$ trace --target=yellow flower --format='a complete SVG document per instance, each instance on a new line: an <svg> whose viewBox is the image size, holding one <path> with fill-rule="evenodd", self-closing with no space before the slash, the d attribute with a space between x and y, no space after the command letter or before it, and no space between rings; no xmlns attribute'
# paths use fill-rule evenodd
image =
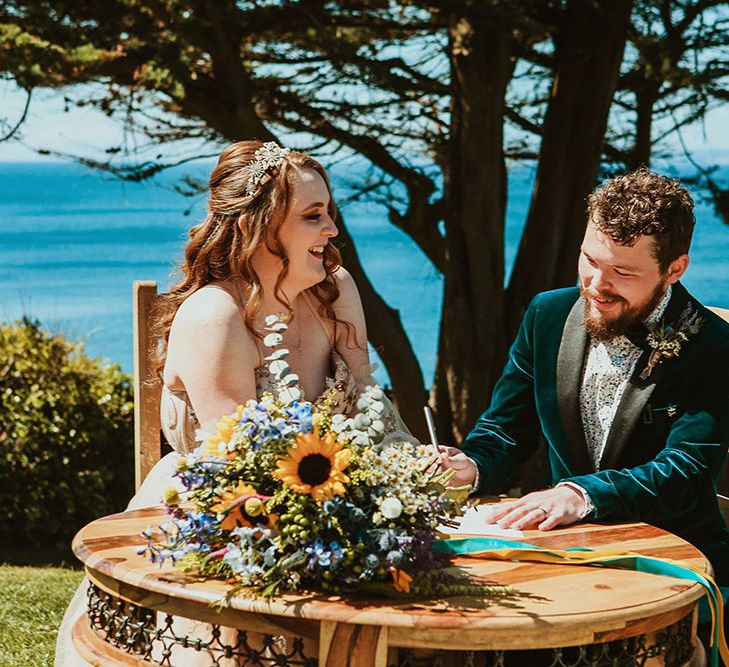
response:
<svg viewBox="0 0 729 667"><path fill-rule="evenodd" d="M389 570L393 578L393 587L398 591L408 593L410 592L410 584L414 578L403 570L399 570L393 567L392 566Z"/></svg>
<svg viewBox="0 0 729 667"><path fill-rule="evenodd" d="M239 481L235 489L231 491L224 491L217 497L220 502L210 507L213 512L226 515L220 523L221 528L225 530L231 530L239 526L251 527L253 524L246 516L241 506L243 498L247 498L257 493L254 488Z"/></svg>
<svg viewBox="0 0 729 667"><path fill-rule="evenodd" d="M286 456L277 459L278 468L272 473L287 486L298 493L311 495L315 501L320 502L336 495L345 495L345 486L350 480L343 472L349 463L350 451L337 441L334 433L329 433L323 438L314 432L307 434L299 434L295 445L289 448Z"/></svg>
<svg viewBox="0 0 729 667"><path fill-rule="evenodd" d="M179 493L177 489L173 487L169 487L164 490L162 497L164 504L170 506L174 506L179 505L180 501Z"/></svg>
<svg viewBox="0 0 729 667"><path fill-rule="evenodd" d="M216 427L217 433L208 436L204 442L203 457L225 457L232 460L237 456L234 452L223 452L220 448L221 443L228 443L232 438L234 434L234 429L244 410L244 406L238 406L233 415L225 415L217 422Z"/></svg>
<svg viewBox="0 0 729 667"><path fill-rule="evenodd" d="M323 420L323 416L319 413L314 413L316 414L312 415L311 421L314 431L318 435L320 432L320 427Z"/></svg>

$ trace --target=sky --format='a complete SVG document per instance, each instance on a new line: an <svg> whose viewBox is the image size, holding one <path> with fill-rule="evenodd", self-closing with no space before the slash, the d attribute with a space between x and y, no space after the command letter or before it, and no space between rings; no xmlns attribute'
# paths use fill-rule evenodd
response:
<svg viewBox="0 0 729 667"><path fill-rule="evenodd" d="M120 123L89 107L79 108L65 103L66 94L63 90L53 91L41 91L34 93L29 112L20 134L20 140L0 141L0 162L29 162L59 158L40 155L35 151L43 149L87 157L103 158L103 148L120 144L125 140ZM704 164L729 163L729 103L710 111L703 125L696 125L684 130L684 140L687 146ZM0 81L0 118L6 118L11 125L20 117L25 101L25 94L8 81ZM675 149L680 152L678 144Z"/></svg>

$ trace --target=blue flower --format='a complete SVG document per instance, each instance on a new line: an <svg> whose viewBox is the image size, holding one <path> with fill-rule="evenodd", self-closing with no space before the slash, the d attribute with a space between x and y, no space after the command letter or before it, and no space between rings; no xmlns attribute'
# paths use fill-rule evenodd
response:
<svg viewBox="0 0 729 667"><path fill-rule="evenodd" d="M364 558L364 563L367 568L373 570L378 567L380 563L380 559L374 554L369 554Z"/></svg>
<svg viewBox="0 0 729 667"><path fill-rule="evenodd" d="M335 498L326 500L322 505L324 512L330 515L335 515L338 511L341 506L343 501L340 498L336 497Z"/></svg>
<svg viewBox="0 0 729 667"><path fill-rule="evenodd" d="M236 573L241 572L245 566L241 549L229 543L227 552L223 557L223 561Z"/></svg>
<svg viewBox="0 0 729 667"><path fill-rule="evenodd" d="M265 567L272 567L276 562L276 554L277 550L276 545L272 545L266 549L263 554L263 561Z"/></svg>
<svg viewBox="0 0 729 667"><path fill-rule="evenodd" d="M305 547L305 553L310 556L308 567L312 571L316 566L323 567L329 567L332 562L332 552L325 548L321 540L316 540L315 542Z"/></svg>
<svg viewBox="0 0 729 667"><path fill-rule="evenodd" d="M340 545L335 541L330 541L329 547L331 558L331 564L336 566L343 558L343 551Z"/></svg>
<svg viewBox="0 0 729 667"><path fill-rule="evenodd" d="M297 423L298 425L297 431L304 433L307 433L312 430L312 406L308 403L300 403L297 401L286 407L286 412L290 419L289 421Z"/></svg>
<svg viewBox="0 0 729 667"><path fill-rule="evenodd" d="M403 557L403 553L397 550L393 550L388 552L386 556L386 561L391 564L394 565L400 562Z"/></svg>

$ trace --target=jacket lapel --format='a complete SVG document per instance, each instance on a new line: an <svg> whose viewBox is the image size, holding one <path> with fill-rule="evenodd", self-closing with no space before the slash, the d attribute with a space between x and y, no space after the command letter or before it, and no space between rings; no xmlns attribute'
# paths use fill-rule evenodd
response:
<svg viewBox="0 0 729 667"><path fill-rule="evenodd" d="M658 373L658 369L654 369L647 381L636 380L635 374L629 381L623 394L610 429L600 463L600 470L616 468L619 459L636 424L644 409L656 385ZM644 352L635 367L642 368L648 360L648 353Z"/></svg>
<svg viewBox="0 0 729 667"><path fill-rule="evenodd" d="M588 338L583 326L584 300L579 296L565 322L557 358L556 381L557 400L561 419L576 466L575 475L584 474L592 471L588 456L581 415L579 397L584 359Z"/></svg>
<svg viewBox="0 0 729 667"><path fill-rule="evenodd" d="M633 373L627 385L617 409L613 422L611 426L601 460L600 465L600 470L617 468L620 457L656 385L662 378L673 359L664 360L655 366L646 380L641 380L639 376L641 371L645 368L650 354L650 350L645 350L637 362ZM681 315L689 302L690 296L680 283L675 283L672 289L672 295L663 317L664 321L670 323L675 323Z"/></svg>

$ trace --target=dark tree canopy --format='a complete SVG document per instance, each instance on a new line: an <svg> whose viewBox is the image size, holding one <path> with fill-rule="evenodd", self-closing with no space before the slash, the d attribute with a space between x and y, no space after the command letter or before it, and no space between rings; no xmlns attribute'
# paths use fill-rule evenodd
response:
<svg viewBox="0 0 729 667"><path fill-rule="evenodd" d="M107 146L108 161L86 161L130 179L148 178L169 165L216 153L223 144L243 138L278 139L292 135L311 137L304 149L331 161L354 155L372 166L367 176L352 184L358 194L385 204L390 221L413 239L445 279L436 379L430 393L445 440L460 441L486 403L523 310L537 291L574 283L577 252L584 225L584 199L603 173L632 169L675 145L682 129L701 122L709 110L726 100L728 15L725 3L714 0L531 0L516 3L506 0L362 1L106 0L68 1L8 0L0 4L0 71L28 92L45 88L63 89L71 104L92 105L125 124L157 152L157 158L141 160L125 146ZM428 389L397 312L374 290L362 268L345 223L341 232L344 260L361 290L371 339L389 370L397 403L406 421L419 434ZM536 165L536 180L520 248L509 284L504 286L504 230L508 168L522 160ZM685 151L695 166L695 180L726 220L729 198L712 165L702 165ZM7 119L5 135L22 131L22 119ZM199 150L189 151L190 140L199 141Z"/></svg>

